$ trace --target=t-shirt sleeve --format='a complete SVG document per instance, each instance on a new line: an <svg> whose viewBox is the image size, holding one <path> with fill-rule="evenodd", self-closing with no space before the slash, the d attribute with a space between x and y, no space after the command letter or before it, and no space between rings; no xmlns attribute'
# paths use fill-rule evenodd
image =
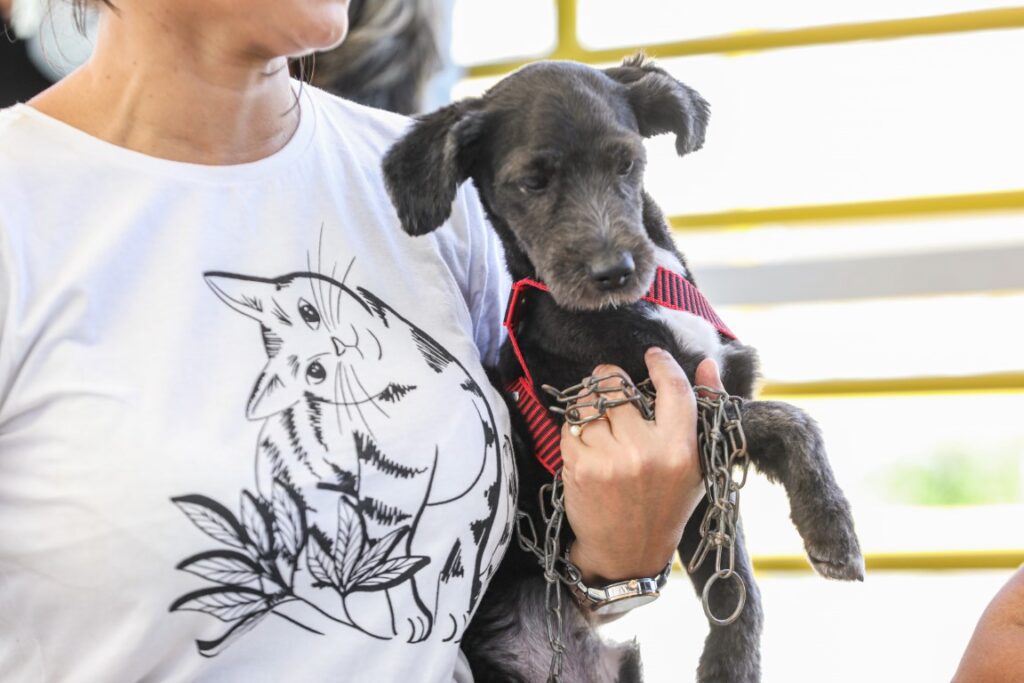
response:
<svg viewBox="0 0 1024 683"><path fill-rule="evenodd" d="M471 183L466 183L459 195L457 213L452 219L463 223L456 232L461 233L466 242L465 258L463 271L464 283L460 283L472 318L474 340L484 364L490 366L497 365L500 348L506 336L502 323L511 281L505 262L503 249L498 238L486 217L478 195Z"/></svg>

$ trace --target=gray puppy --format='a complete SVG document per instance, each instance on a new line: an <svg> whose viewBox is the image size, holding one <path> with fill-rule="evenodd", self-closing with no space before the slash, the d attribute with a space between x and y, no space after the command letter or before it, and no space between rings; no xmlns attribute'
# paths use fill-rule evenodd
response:
<svg viewBox="0 0 1024 683"><path fill-rule="evenodd" d="M427 234L447 220L459 184L472 178L491 223L503 243L512 277L543 280L551 294L533 296L518 330L519 343L536 382L567 388L601 363L617 363L637 382L646 377L644 350L654 345L670 350L692 380L701 359L716 358L728 393L751 398L758 367L755 350L721 334L706 320L642 300L660 266L695 283L660 211L643 189L644 137L672 132L680 156L701 148L710 109L697 93L639 55L605 71L566 61L531 64L504 79L481 97L458 102L421 118L384 158L385 178L404 230L413 235ZM794 406L774 401L746 401L742 417L752 464L770 479L782 483L790 498L791 516L816 571L831 579L863 580L863 562L848 503L832 474L819 430L811 418ZM546 678L549 652L544 634L543 577L535 559L513 545L477 611L462 643L478 681L534 681ZM747 600L737 622L710 629L698 669L699 681L753 682L760 679L761 604L740 532L733 566L747 587ZM562 608L568 646L564 679L583 681L640 680L636 649L602 643L589 621L566 595ZM520 444L516 454L520 488L519 507L538 523L537 490L551 477L530 453L528 429L512 407ZM685 563L693 556L700 538L699 525L708 504L704 499L687 525L679 550ZM730 614L739 599L735 582L722 582L710 592L713 613ZM498 386L508 386L522 371L507 344L496 372ZM690 576L699 595L715 570L710 560Z"/></svg>

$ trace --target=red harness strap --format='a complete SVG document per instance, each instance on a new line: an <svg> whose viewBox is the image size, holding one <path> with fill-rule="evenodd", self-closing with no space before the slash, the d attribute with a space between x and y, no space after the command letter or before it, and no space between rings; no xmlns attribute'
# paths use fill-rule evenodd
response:
<svg viewBox="0 0 1024 683"><path fill-rule="evenodd" d="M512 347L522 370L522 375L505 388L515 396L517 407L528 424L535 455L541 464L553 475L561 468L560 429L537 395L535 381L526 363L516 336L516 328L526 296L526 290L533 289L543 292L549 292L549 288L538 280L522 279L513 284L504 321ZM683 276L659 267L652 286L643 299L664 307L697 315L711 323L719 333L730 339L737 339L716 314L702 293Z"/></svg>

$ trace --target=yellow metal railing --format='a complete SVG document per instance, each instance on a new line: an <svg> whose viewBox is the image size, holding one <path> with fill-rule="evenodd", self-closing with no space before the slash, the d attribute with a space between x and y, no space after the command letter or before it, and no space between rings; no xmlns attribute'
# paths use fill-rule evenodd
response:
<svg viewBox="0 0 1024 683"><path fill-rule="evenodd" d="M558 28L558 43L552 53L537 57L545 59L564 59L590 63L614 62L631 53L642 50L656 57L663 58L708 54L759 51L803 46L871 40L882 40L918 36L1024 27L1024 7L984 10L943 15L776 30L743 31L735 34L654 44L621 46L604 49L589 49L580 44L576 32L577 0L557 0ZM514 60L473 66L467 71L470 77L500 76L533 60Z"/></svg>
<svg viewBox="0 0 1024 683"><path fill-rule="evenodd" d="M979 393L1007 392L1011 393L1024 392L1024 372L1009 372L979 375L896 378L856 379L785 383L768 383L759 393L762 398L832 397L839 396L846 398L862 396L897 395L904 394Z"/></svg>
<svg viewBox="0 0 1024 683"><path fill-rule="evenodd" d="M770 224L800 225L847 221L890 219L911 216L927 216L939 214L969 214L1012 211L1024 211L1024 189L985 193L918 197L857 202L726 211L713 213L671 216L670 223L675 230L714 230Z"/></svg>
<svg viewBox="0 0 1024 683"><path fill-rule="evenodd" d="M1014 569L1024 564L1024 549L1009 549L1005 550L979 550L948 552L910 552L868 553L864 555L866 572L895 570L904 571L938 571L992 569ZM813 570L807 558L801 555L762 555L751 558L755 572L812 572ZM684 568L677 555L672 569L676 572L685 572Z"/></svg>
<svg viewBox="0 0 1024 683"><path fill-rule="evenodd" d="M865 555L866 571L906 570L911 571L993 569L1014 569L1024 564L1024 548L1010 550L986 550L978 551L871 553ZM813 571L806 557L800 556L759 556L752 559L755 571L768 572Z"/></svg>

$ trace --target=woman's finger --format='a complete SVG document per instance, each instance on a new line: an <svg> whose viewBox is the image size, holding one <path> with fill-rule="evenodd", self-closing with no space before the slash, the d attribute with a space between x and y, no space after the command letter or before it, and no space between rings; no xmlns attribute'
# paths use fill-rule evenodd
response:
<svg viewBox="0 0 1024 683"><path fill-rule="evenodd" d="M585 397L579 402L578 409L580 417L588 417L597 414L597 408L592 405L583 405L596 402L601 395L607 398L618 397L622 392L609 392L600 394L595 393L591 393ZM611 365L599 365L592 372L591 376L584 379L584 382L597 377L607 377L611 375L620 374L628 377L624 371L617 366ZM601 382L598 386L602 388L609 388L618 385L618 378L612 377Z"/></svg>
<svg viewBox="0 0 1024 683"><path fill-rule="evenodd" d="M601 448L614 440L610 422L606 417L581 424L574 435L572 426L568 423L564 423L561 437L563 445L567 440L574 439L587 448Z"/></svg>
<svg viewBox="0 0 1024 683"><path fill-rule="evenodd" d="M599 365L593 371L591 377L609 377L597 385L601 388L607 390L602 393L591 393L583 398L577 405L578 414L582 418L590 417L598 414L598 410L595 404L602 398L608 401L623 398L625 393L615 389L621 385L621 379L614 375L618 375L626 379L626 381L631 381L625 371L615 365ZM617 412L617 408L606 408L604 414L611 420Z"/></svg>
<svg viewBox="0 0 1024 683"><path fill-rule="evenodd" d="M695 384L709 387L720 391L724 391L724 387L721 380L718 366L715 360L711 358L705 358L698 366L695 373Z"/></svg>

